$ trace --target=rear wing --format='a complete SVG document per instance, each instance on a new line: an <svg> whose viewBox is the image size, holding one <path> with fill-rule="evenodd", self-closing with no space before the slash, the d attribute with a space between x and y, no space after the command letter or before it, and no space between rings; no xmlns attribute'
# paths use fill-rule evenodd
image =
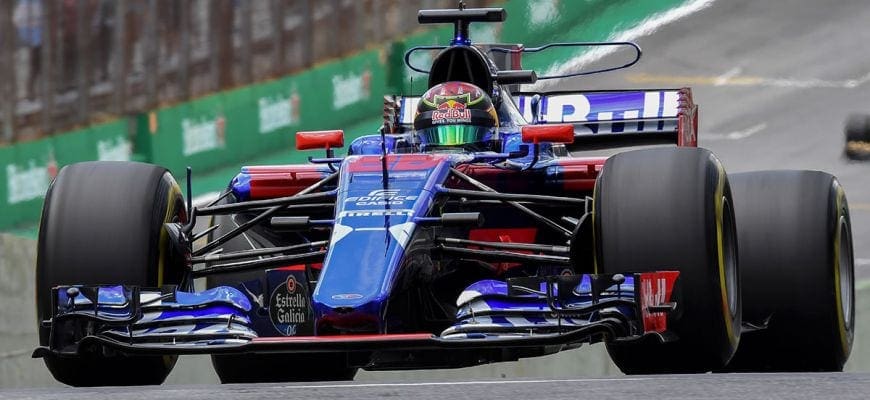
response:
<svg viewBox="0 0 870 400"><path fill-rule="evenodd" d="M576 150L657 144L673 144L693 147L697 146L698 107L694 104L690 88L676 89L597 91L565 91L541 93L519 93L512 95L515 105L528 123L541 124L572 123L575 128L575 138L568 150ZM385 98L385 123L396 132L412 129L413 119L419 97L400 97L396 98Z"/></svg>

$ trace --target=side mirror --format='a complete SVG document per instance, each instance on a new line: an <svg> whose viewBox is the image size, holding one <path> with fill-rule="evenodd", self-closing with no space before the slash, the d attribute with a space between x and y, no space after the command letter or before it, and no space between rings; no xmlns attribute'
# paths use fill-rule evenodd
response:
<svg viewBox="0 0 870 400"><path fill-rule="evenodd" d="M344 144L344 135L343 130L328 130L324 131L302 131L296 133L296 150L326 149L329 154L332 148L341 148Z"/></svg>
<svg viewBox="0 0 870 400"><path fill-rule="evenodd" d="M521 130L522 140L525 143L531 143L538 144L542 142L548 142L569 144L574 142L574 126L570 124L553 124L551 125L524 125Z"/></svg>

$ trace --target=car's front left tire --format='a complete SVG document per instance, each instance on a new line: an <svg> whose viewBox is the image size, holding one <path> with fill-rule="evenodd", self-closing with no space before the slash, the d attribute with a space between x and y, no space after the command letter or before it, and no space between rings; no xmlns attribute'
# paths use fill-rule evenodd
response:
<svg viewBox="0 0 870 400"><path fill-rule="evenodd" d="M50 330L40 322L51 318L51 288L57 285L114 285L119 284L155 287L165 284L178 284L183 273L184 255L176 253L169 244L163 223L186 221L183 198L176 182L165 168L147 164L128 162L85 162L67 166L61 170L46 194L39 231L36 274L37 320L40 346L48 346ZM44 361L53 376L60 382L74 386L145 385L162 383L176 362L176 356L128 356L104 352L99 348L90 348L75 356L46 355Z"/></svg>

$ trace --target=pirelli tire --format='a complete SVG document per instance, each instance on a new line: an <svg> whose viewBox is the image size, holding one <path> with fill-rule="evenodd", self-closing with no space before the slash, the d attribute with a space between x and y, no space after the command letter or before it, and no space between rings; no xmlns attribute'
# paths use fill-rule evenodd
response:
<svg viewBox="0 0 870 400"><path fill-rule="evenodd" d="M844 131L846 140L844 152L845 156L850 159L863 161L870 160L870 115L854 114L848 117Z"/></svg>
<svg viewBox="0 0 870 400"><path fill-rule="evenodd" d="M352 380L359 369L348 365L348 355L344 353L298 353L296 354L218 354L211 356L213 367L221 382L226 384L233 383L296 382L317 381L343 381ZM206 278L208 288L224 285L231 286L244 290L238 284L254 280L262 280L265 284L265 273L261 270L236 273L212 275ZM272 245L268 239L254 232L248 232L233 238L221 246L224 252L238 251ZM220 215L213 218L210 225L219 225L209 236L209 241L219 237L239 226L233 215ZM226 204L234 201L231 195L217 204Z"/></svg>
<svg viewBox="0 0 870 400"><path fill-rule="evenodd" d="M731 192L727 176L719 160L708 150L697 148L653 148L620 153L608 159L596 184L594 196L594 227L596 247L596 268L599 273L622 273L658 270L679 270L677 307L668 318L668 328L678 339L664 344L656 340L607 343L608 352L615 363L625 374L700 373L723 368L737 349L741 327L741 300L737 259L737 244Z"/></svg>
<svg viewBox="0 0 870 400"><path fill-rule="evenodd" d="M761 329L745 333L737 353L727 367L727 371L841 371L850 354L854 335L855 309L854 264L849 208L844 190L834 176L820 171L761 171L731 175L739 239L744 318L747 323Z"/></svg>
<svg viewBox="0 0 870 400"><path fill-rule="evenodd" d="M84 162L63 167L48 189L43 208L39 231L36 277L37 325L40 345L48 345L49 329L39 323L51 317L51 287L62 284L123 284L153 287L179 283L183 273L185 255L176 253L170 245L163 224L167 222L187 221L184 202L178 185L166 169L153 165L131 162ZM176 362L176 356L146 356L130 357L92 347L73 357L48 356L43 360L56 380L72 386L145 385L162 383Z"/></svg>

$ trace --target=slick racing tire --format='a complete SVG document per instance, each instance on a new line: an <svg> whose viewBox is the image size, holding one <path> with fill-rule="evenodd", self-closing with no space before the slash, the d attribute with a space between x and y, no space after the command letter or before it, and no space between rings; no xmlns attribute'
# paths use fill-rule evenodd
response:
<svg viewBox="0 0 870 400"><path fill-rule="evenodd" d="M844 191L835 177L819 171L762 171L731 175L740 250L741 284L743 291L744 321L761 329L744 333L738 352L726 368L730 371L841 371L850 353L854 332L854 263L849 209Z"/></svg>
<svg viewBox="0 0 870 400"><path fill-rule="evenodd" d="M259 354L215 355L211 356L214 369L222 383L300 382L305 381L337 381L352 380L358 369L347 366L347 353L305 354ZM207 277L208 288L224 285L239 288L244 292L244 288L240 288L240 283L260 279L265 283L265 271L248 271L239 273L220 274ZM247 250L260 246L271 246L267 239L250 232L233 238L221 246L224 252ZM212 219L212 225L220 225L209 236L210 241L225 234L238 226L232 216L222 215ZM218 204L227 204L228 200L223 200Z"/></svg>
<svg viewBox="0 0 870 400"><path fill-rule="evenodd" d="M678 270L680 274L675 287L677 307L668 318L668 331L677 335L677 340L663 344L656 340L643 340L631 342L610 342L607 347L613 361L625 374L700 373L723 367L730 359L738 346L741 322L741 301L737 260L737 244L732 202L728 179L720 162L710 151L697 148L652 148L620 153L607 160L595 187L593 224L596 238L596 260L598 273L614 274L662 270Z"/></svg>
<svg viewBox="0 0 870 400"><path fill-rule="evenodd" d="M38 240L36 282L37 318L40 345L48 346L50 329L41 326L40 321L52 318L51 287L64 284L121 284L151 287L179 283L183 272L185 255L178 254L171 248L163 224L167 222L184 222L186 218L183 199L178 185L166 169L152 165L130 162L86 162L70 165L62 169L49 188L44 202ZM174 356L148 356L130 357L106 352L92 347L73 357L45 356L44 361L53 376L60 382L74 386L133 385L161 384L178 359Z"/></svg>
<svg viewBox="0 0 870 400"><path fill-rule="evenodd" d="M870 160L870 115L865 115L855 114L849 116L845 128L846 143L844 152L847 157L854 160Z"/></svg>

